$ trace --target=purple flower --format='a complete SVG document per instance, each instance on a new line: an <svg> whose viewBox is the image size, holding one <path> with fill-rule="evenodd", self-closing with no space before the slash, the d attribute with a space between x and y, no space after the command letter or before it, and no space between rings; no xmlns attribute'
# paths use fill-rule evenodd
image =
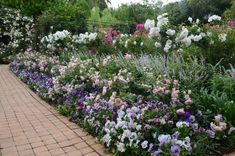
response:
<svg viewBox="0 0 235 156"><path fill-rule="evenodd" d="M159 134L158 141L160 142L160 146L164 144L166 144L170 142L171 141L171 137L172 136L168 135L161 134L160 136Z"/></svg>
<svg viewBox="0 0 235 156"><path fill-rule="evenodd" d="M212 138L215 138L215 132L211 130L206 130L207 135Z"/></svg>
<svg viewBox="0 0 235 156"><path fill-rule="evenodd" d="M175 156L179 155L180 153L180 146L176 145L172 145L171 148L171 153Z"/></svg>
<svg viewBox="0 0 235 156"><path fill-rule="evenodd" d="M179 132L177 130L176 132L172 134L172 138L177 139L178 139L179 135Z"/></svg>
<svg viewBox="0 0 235 156"><path fill-rule="evenodd" d="M153 146L153 143L150 143L149 145L148 152L150 152L153 148L154 144Z"/></svg>
<svg viewBox="0 0 235 156"><path fill-rule="evenodd" d="M164 152L160 149L158 149L158 150L154 152L154 156L160 156L158 155Z"/></svg>
<svg viewBox="0 0 235 156"><path fill-rule="evenodd" d="M191 112L185 112L184 117L185 117L185 121L188 122L192 121L190 119L191 114L189 113Z"/></svg>

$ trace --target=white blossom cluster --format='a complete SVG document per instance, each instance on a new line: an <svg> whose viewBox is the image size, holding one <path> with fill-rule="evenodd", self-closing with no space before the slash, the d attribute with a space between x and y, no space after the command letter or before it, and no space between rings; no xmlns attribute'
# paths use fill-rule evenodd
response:
<svg viewBox="0 0 235 156"><path fill-rule="evenodd" d="M137 123L139 122L137 122L143 114L145 110L134 106L130 108L125 109L125 106L122 106L118 111L118 115L117 122L111 121L107 121L104 128L103 129L106 134L103 136L102 141L109 147L112 140L112 137L118 137L119 141L116 145L119 152L125 152L127 146L136 148L139 147L140 142L143 149L148 147L148 142L146 141L141 142L140 138L141 134L140 132L142 128L143 127ZM121 129L122 133L119 133Z"/></svg>
<svg viewBox="0 0 235 156"><path fill-rule="evenodd" d="M41 39L41 43L46 44L46 46L45 44L46 48L53 50L55 50L57 46L58 47L59 47L61 43L58 42L60 41L64 41L66 39L70 39L71 37L71 33L69 31L65 30L61 31L58 31L53 34L49 34L49 35L44 37Z"/></svg>
<svg viewBox="0 0 235 156"><path fill-rule="evenodd" d="M90 33L86 32L85 34L80 33L78 37L78 35L75 35L71 38L73 38L73 42L81 44L87 44L92 41L95 41L97 39L97 35L99 35L95 32L96 33Z"/></svg>
<svg viewBox="0 0 235 156"><path fill-rule="evenodd" d="M203 32L201 28L197 25L201 22L198 18L194 23L192 18L190 16L187 20L191 23L193 23L192 28L197 29L194 33L190 32L188 28L186 26L182 26L180 30L178 32L170 27L170 25L168 25L168 18L166 12L165 14L159 15L156 22L153 20L148 19L145 23L145 28L149 33L149 37L155 39L155 47L157 48L161 48L165 53L169 53L169 52L174 50L178 51L178 50L189 46L194 42L198 42L207 37L210 39L210 44L213 44L214 42L212 38L212 33L210 32ZM225 34L219 34L217 39L221 42L225 42L227 37L227 34L223 33ZM221 16L214 15L210 17L208 21L210 22L216 20L221 20Z"/></svg>
<svg viewBox="0 0 235 156"><path fill-rule="evenodd" d="M221 21L221 17L217 15L213 15L209 17L208 20L209 23L213 21Z"/></svg>

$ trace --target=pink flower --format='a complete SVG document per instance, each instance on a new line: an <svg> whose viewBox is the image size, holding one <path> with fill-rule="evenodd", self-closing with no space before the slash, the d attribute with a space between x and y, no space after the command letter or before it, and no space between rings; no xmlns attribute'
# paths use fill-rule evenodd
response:
<svg viewBox="0 0 235 156"><path fill-rule="evenodd" d="M139 31L144 30L144 24L137 24L136 27L136 31Z"/></svg>
<svg viewBox="0 0 235 156"><path fill-rule="evenodd" d="M180 108L182 109L179 109L176 111L177 115L183 116L185 113L184 108Z"/></svg>
<svg viewBox="0 0 235 156"><path fill-rule="evenodd" d="M98 85L100 81L98 80L100 79L96 79L95 81L95 85Z"/></svg>
<svg viewBox="0 0 235 156"><path fill-rule="evenodd" d="M222 130L225 130L227 128L227 124L224 122L220 122L220 124L219 124Z"/></svg>
<svg viewBox="0 0 235 156"><path fill-rule="evenodd" d="M217 131L222 131L221 127L217 126L213 123L211 121L210 125L211 129L216 132Z"/></svg>
<svg viewBox="0 0 235 156"><path fill-rule="evenodd" d="M132 55L130 54L125 54L124 58L126 58L124 59L128 61L132 59Z"/></svg>
<svg viewBox="0 0 235 156"><path fill-rule="evenodd" d="M153 89L153 93L155 94L159 94L164 92L164 89L161 87L157 88L159 89Z"/></svg>
<svg viewBox="0 0 235 156"><path fill-rule="evenodd" d="M102 95L105 95L107 92L107 88L108 87L104 86L102 91Z"/></svg>
<svg viewBox="0 0 235 156"><path fill-rule="evenodd" d="M189 99L185 101L185 104L188 105L192 105L193 101L189 98Z"/></svg>
<svg viewBox="0 0 235 156"><path fill-rule="evenodd" d="M95 99L95 101L98 101L100 99L100 95L97 95Z"/></svg>
<svg viewBox="0 0 235 156"><path fill-rule="evenodd" d="M171 94L172 99L173 98L178 98L178 96L179 90L176 90L174 87Z"/></svg>
<svg viewBox="0 0 235 156"><path fill-rule="evenodd" d="M119 107L123 105L123 101L119 98L116 98L114 104L115 102L115 105Z"/></svg>
<svg viewBox="0 0 235 156"><path fill-rule="evenodd" d="M219 114L214 117L216 122L220 122L222 120L222 116L223 115Z"/></svg>
<svg viewBox="0 0 235 156"><path fill-rule="evenodd" d="M219 29L221 27L218 25L213 25L212 28L215 29Z"/></svg>
<svg viewBox="0 0 235 156"><path fill-rule="evenodd" d="M227 25L231 27L235 27L235 23L233 21L229 21L228 20Z"/></svg>
<svg viewBox="0 0 235 156"><path fill-rule="evenodd" d="M189 94L187 94L184 96L185 100L191 99L190 98Z"/></svg>

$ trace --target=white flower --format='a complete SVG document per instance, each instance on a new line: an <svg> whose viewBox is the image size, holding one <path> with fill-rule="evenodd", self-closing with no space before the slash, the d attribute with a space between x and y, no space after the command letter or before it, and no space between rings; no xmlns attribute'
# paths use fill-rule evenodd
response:
<svg viewBox="0 0 235 156"><path fill-rule="evenodd" d="M218 37L221 42L225 42L227 37L227 34L219 34Z"/></svg>
<svg viewBox="0 0 235 156"><path fill-rule="evenodd" d="M161 43L157 42L155 42L155 47L160 48L162 46Z"/></svg>
<svg viewBox="0 0 235 156"><path fill-rule="evenodd" d="M191 24L193 21L192 17L188 17L188 20Z"/></svg>
<svg viewBox="0 0 235 156"><path fill-rule="evenodd" d="M191 42L191 37L187 37L181 40L182 45L183 44L187 47L191 45L192 41Z"/></svg>
<svg viewBox="0 0 235 156"><path fill-rule="evenodd" d="M201 40L202 38L202 36L200 35L193 36L193 34L191 37L193 41L197 42Z"/></svg>
<svg viewBox="0 0 235 156"><path fill-rule="evenodd" d="M220 21L221 19L221 17L217 15L213 15L209 17L208 21L209 23L216 20L216 21Z"/></svg>
<svg viewBox="0 0 235 156"><path fill-rule="evenodd" d="M171 140L171 136L170 135L166 135L162 134L158 136L158 140L160 143L161 144L166 144L170 142Z"/></svg>
<svg viewBox="0 0 235 156"><path fill-rule="evenodd" d="M120 142L118 144L117 142L117 147L118 151L123 152L125 152L126 148L125 149L125 144Z"/></svg>
<svg viewBox="0 0 235 156"><path fill-rule="evenodd" d="M151 38L160 36L160 29L157 27L152 27L151 29L150 27L149 36L150 38L151 36Z"/></svg>
<svg viewBox="0 0 235 156"><path fill-rule="evenodd" d="M110 134L105 134L107 135L104 135L103 139L102 137L103 142L107 144L108 148L109 146L111 141L111 137Z"/></svg>
<svg viewBox="0 0 235 156"><path fill-rule="evenodd" d="M102 95L105 95L107 92L107 88L108 87L104 86L102 91Z"/></svg>
<svg viewBox="0 0 235 156"><path fill-rule="evenodd" d="M141 147L144 149L146 149L148 146L148 141L145 141L141 143Z"/></svg>
<svg viewBox="0 0 235 156"><path fill-rule="evenodd" d="M199 24L200 22L200 20L198 19L196 19L196 24Z"/></svg>
<svg viewBox="0 0 235 156"><path fill-rule="evenodd" d="M175 35L176 31L172 29L168 29L166 32L167 35L171 36Z"/></svg>
<svg viewBox="0 0 235 156"><path fill-rule="evenodd" d="M155 25L155 21L153 20L147 19L144 26L146 30L148 30L154 27Z"/></svg>
<svg viewBox="0 0 235 156"><path fill-rule="evenodd" d="M164 49L165 52L169 52L170 48L171 50L172 44L174 42L171 42L173 41L168 39L166 42Z"/></svg>
<svg viewBox="0 0 235 156"><path fill-rule="evenodd" d="M185 38L187 41L186 37L187 39L188 37L189 32L187 28L183 26L181 31L179 35L177 36L176 41L177 42L185 43L183 42L185 42ZM190 40L191 42L191 39ZM191 43L190 42L190 44L191 44Z"/></svg>
<svg viewBox="0 0 235 156"><path fill-rule="evenodd" d="M188 123L184 121L182 121L184 122L180 121L176 123L176 127L178 128L189 127L189 123Z"/></svg>
<svg viewBox="0 0 235 156"><path fill-rule="evenodd" d="M169 14L165 13L163 14L158 16L157 18L158 22L157 23L157 27L160 28L165 25L167 25L169 20L168 19L167 15Z"/></svg>

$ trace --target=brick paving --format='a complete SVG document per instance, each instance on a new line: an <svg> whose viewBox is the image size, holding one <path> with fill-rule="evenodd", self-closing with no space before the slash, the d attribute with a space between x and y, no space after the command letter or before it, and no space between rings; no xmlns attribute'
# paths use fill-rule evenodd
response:
<svg viewBox="0 0 235 156"><path fill-rule="evenodd" d="M58 156L66 155L71 156L97 156L101 155L104 156L109 155L103 145L99 144L96 139L85 132L77 125L68 121L68 118L62 116L48 104L42 100L30 90L11 73L7 65L0 65L0 150L0 156Z"/></svg>

